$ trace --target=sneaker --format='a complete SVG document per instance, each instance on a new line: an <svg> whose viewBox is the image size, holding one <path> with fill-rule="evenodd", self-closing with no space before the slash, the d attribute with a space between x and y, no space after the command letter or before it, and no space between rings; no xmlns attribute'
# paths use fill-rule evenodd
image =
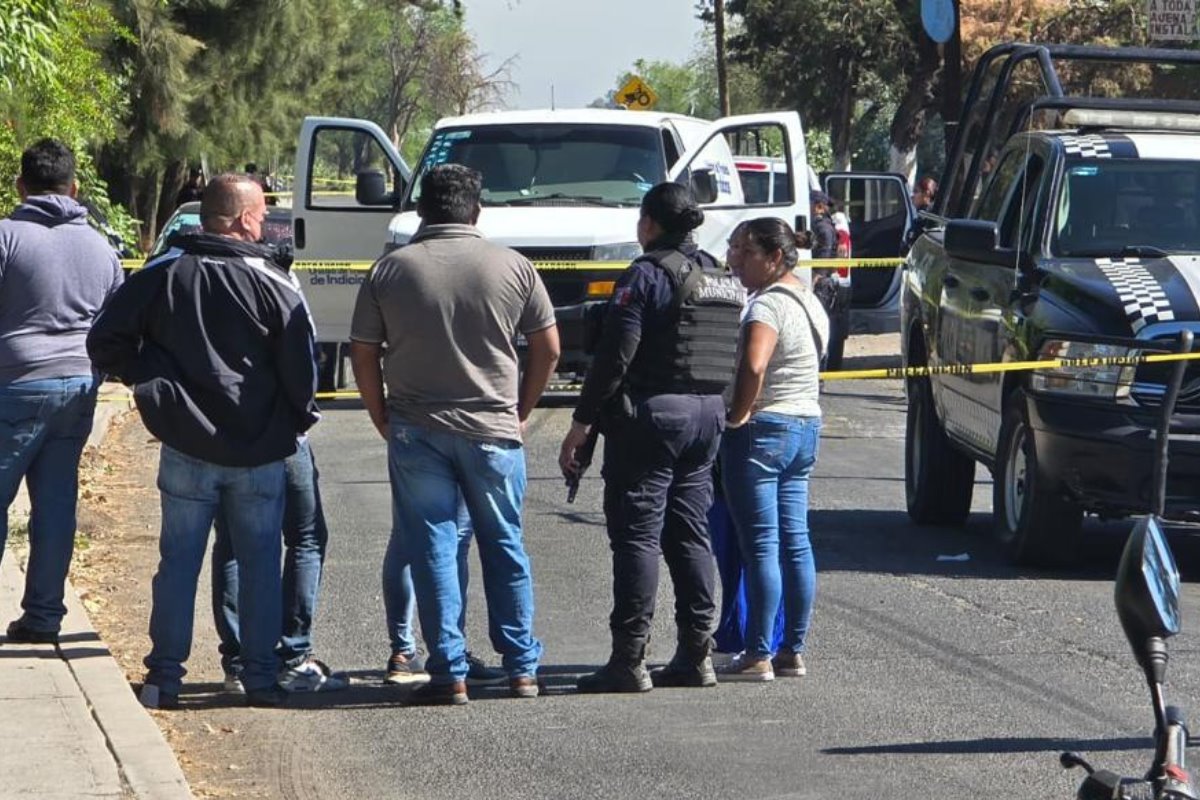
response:
<svg viewBox="0 0 1200 800"><path fill-rule="evenodd" d="M448 683L427 683L419 686L411 691L405 701L405 705L421 706L466 705L469 701L465 680Z"/></svg>
<svg viewBox="0 0 1200 800"><path fill-rule="evenodd" d="M582 693L640 693L649 691L654 687L650 676L642 662L632 664L610 661L596 672L581 677L577 683L577 690Z"/></svg>
<svg viewBox="0 0 1200 800"><path fill-rule="evenodd" d="M775 677L771 661L766 658L758 658L742 653L731 660L729 664L717 670L718 675L722 680L731 681L762 682L773 681Z"/></svg>
<svg viewBox="0 0 1200 800"><path fill-rule="evenodd" d="M539 696L542 687L536 676L520 676L511 679L509 682L509 689L510 695L516 698L535 698Z"/></svg>
<svg viewBox="0 0 1200 800"><path fill-rule="evenodd" d="M408 684L428 682L430 677L424 670L424 664L416 654L394 653L388 661L384 682L391 684Z"/></svg>
<svg viewBox="0 0 1200 800"><path fill-rule="evenodd" d="M698 663L693 663L677 656L662 667L652 670L650 675L653 686L662 688L677 687L693 687L700 688L717 686L716 674L711 657L706 657Z"/></svg>
<svg viewBox="0 0 1200 800"><path fill-rule="evenodd" d="M775 675L781 677L800 677L806 675L807 669L801 653L781 652L772 659L772 665Z"/></svg>
<svg viewBox="0 0 1200 800"><path fill-rule="evenodd" d="M485 662L468 651L466 655L468 670L466 677L467 686L490 686L502 684L509 678L503 669L488 666Z"/></svg>
<svg viewBox="0 0 1200 800"><path fill-rule="evenodd" d="M274 708L283 706L288 702L289 692L278 685L272 685L265 688L245 691L246 705L253 707Z"/></svg>
<svg viewBox="0 0 1200 800"><path fill-rule="evenodd" d="M10 623L7 628L5 642L11 644L52 644L57 645L59 641L59 632L39 631L28 628L22 621L18 619Z"/></svg>
<svg viewBox="0 0 1200 800"><path fill-rule="evenodd" d="M175 710L179 708L179 699L177 694L162 691L158 685L144 682L139 693L139 701L142 706L148 709L161 710Z"/></svg>
<svg viewBox="0 0 1200 800"><path fill-rule="evenodd" d="M225 692L235 694L245 694L245 690L241 680L240 673L230 672L224 673L223 688Z"/></svg>
<svg viewBox="0 0 1200 800"><path fill-rule="evenodd" d="M347 688L350 682L348 676L343 673L333 673L325 663L309 655L302 663L292 667L286 667L280 671L277 679L279 686L286 691L295 693L340 691Z"/></svg>

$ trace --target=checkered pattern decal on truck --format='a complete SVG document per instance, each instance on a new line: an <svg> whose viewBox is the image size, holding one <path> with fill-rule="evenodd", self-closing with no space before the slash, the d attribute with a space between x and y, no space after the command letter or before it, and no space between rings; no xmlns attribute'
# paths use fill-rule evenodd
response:
<svg viewBox="0 0 1200 800"><path fill-rule="evenodd" d="M1174 320L1175 316L1165 291L1139 258L1113 259L1096 259L1097 266L1113 286L1123 306L1124 311L1134 333L1138 333L1148 324Z"/></svg>

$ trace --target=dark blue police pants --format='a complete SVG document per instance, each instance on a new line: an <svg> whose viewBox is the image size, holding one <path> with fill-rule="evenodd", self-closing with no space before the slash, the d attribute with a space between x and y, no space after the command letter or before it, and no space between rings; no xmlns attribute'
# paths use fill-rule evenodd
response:
<svg viewBox="0 0 1200 800"><path fill-rule="evenodd" d="M660 554L664 556L674 584L676 602L675 615L681 645L698 647L708 643L715 624L714 569L706 516L713 499L711 471L724 422L724 403L719 395L657 395L636 403L634 417L612 425L605 438L603 477L605 481L604 507L613 560L614 607L610 619L615 657L638 661L646 643L655 608Z"/></svg>

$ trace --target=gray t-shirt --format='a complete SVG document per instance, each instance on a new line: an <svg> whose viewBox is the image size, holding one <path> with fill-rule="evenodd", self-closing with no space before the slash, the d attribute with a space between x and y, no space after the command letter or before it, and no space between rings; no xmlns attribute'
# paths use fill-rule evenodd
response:
<svg viewBox="0 0 1200 800"><path fill-rule="evenodd" d="M819 386L819 352L814 342L813 326L824 343L829 339L829 323L825 311L807 287L777 283L751 297L743 321L743 327L752 322L763 323L776 331L778 338L775 349L768 363L763 386L752 410L807 417L821 417L821 411L818 400Z"/></svg>
<svg viewBox="0 0 1200 800"><path fill-rule="evenodd" d="M520 440L518 416L518 363L515 336L543 330L555 324L554 309L544 285L530 261L514 251L485 240L476 228L466 225L433 225L423 227L408 245L380 258L359 290L351 328L352 340L386 346L383 367L390 413L404 422L445 430L477 438Z"/></svg>

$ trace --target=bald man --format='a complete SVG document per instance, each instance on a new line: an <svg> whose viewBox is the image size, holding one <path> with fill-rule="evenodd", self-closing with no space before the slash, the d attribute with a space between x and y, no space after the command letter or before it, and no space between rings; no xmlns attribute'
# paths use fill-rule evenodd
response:
<svg viewBox="0 0 1200 800"><path fill-rule="evenodd" d="M279 663L275 648L281 633L281 543L285 490L285 460L297 450L297 438L316 421L314 339L311 321L295 278L273 261L273 250L259 242L267 206L260 186L246 174L221 174L208 183L201 203L202 232L177 238L172 248L132 275L102 311L87 340L94 366L132 386L143 424L162 442L158 478L162 511L159 567L154 579L147 672L140 696L143 706L163 709L176 708L191 644L197 581L211 528L218 514L225 520L238 568L241 678L249 706L279 706L288 695L278 684Z"/></svg>

